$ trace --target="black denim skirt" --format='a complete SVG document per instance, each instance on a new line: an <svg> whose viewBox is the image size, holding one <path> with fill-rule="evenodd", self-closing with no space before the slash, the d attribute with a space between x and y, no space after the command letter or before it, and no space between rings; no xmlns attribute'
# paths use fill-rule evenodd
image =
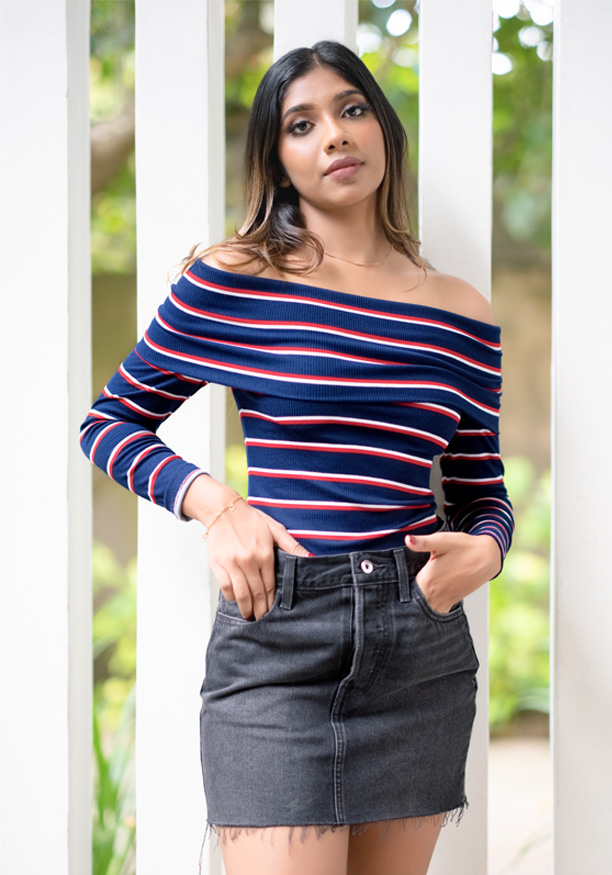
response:
<svg viewBox="0 0 612 875"><path fill-rule="evenodd" d="M465 766L475 710L477 660L467 619L460 603L446 615L431 609L414 577L429 556L400 548L320 557L299 557L277 552L277 591L272 609L258 621L243 619L236 605L221 594L206 656L206 675L202 686L201 755L209 825L238 827L360 825L376 821L461 812L466 803L464 784Z"/></svg>

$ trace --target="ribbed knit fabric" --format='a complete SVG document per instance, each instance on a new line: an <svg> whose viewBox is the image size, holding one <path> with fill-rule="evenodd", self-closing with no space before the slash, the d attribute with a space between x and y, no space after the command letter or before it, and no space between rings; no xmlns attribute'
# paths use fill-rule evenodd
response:
<svg viewBox="0 0 612 875"><path fill-rule="evenodd" d="M181 516L181 503L186 489L202 470L170 450L155 431L184 401L209 381L232 387L245 434L249 472L249 503L276 518L314 555L400 546L406 533L427 534L437 530L436 506L429 482L433 457L441 454L446 516L451 530L493 535L505 556L513 531L512 509L505 489L498 442L501 348L499 327L442 310L404 302L392 302L288 282L221 271L197 261L175 285L145 334L103 390L82 426L82 448L92 461L122 485Z"/></svg>

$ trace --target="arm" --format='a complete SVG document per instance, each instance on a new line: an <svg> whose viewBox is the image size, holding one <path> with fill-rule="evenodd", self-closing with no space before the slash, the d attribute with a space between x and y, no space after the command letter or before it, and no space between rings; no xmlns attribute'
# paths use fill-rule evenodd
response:
<svg viewBox="0 0 612 875"><path fill-rule="evenodd" d="M444 507L450 531L426 536L407 538L406 543L411 549L431 552L431 559L417 576L417 580L434 609L444 612L499 573L505 556L510 546L514 526L512 508L503 481L504 470L499 454L498 433L483 428L464 414L454 437L441 457L442 479L446 499Z"/></svg>
<svg viewBox="0 0 612 875"><path fill-rule="evenodd" d="M180 519L197 519L208 527L218 511L238 495L234 490L215 480L195 465L178 456L156 434L158 427L206 382L187 375L165 369L148 361L150 351L142 339L112 377L94 404L81 428L81 447L89 459L124 487L172 512ZM274 547L277 543L284 551L306 554L306 550L277 521L240 500L232 512L226 512L214 523L209 540L209 561L226 599L236 600L245 618L263 615L272 604L275 587L274 564Z"/></svg>

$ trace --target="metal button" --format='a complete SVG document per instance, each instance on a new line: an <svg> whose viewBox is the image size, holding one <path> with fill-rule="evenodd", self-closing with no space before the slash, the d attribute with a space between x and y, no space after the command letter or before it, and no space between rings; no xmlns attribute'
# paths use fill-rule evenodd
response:
<svg viewBox="0 0 612 875"><path fill-rule="evenodd" d="M363 560L360 565L361 569L364 573L369 574L374 570L374 566L370 560Z"/></svg>

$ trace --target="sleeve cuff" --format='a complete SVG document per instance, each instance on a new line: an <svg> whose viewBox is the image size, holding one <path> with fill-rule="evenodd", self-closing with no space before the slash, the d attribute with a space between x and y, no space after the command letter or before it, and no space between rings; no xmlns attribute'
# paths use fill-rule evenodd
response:
<svg viewBox="0 0 612 875"><path fill-rule="evenodd" d="M208 473L202 469L195 469L184 479L176 495L173 508L173 514L179 520L187 522L192 518L185 515L182 510L182 505L186 491L195 479L199 476Z"/></svg>

